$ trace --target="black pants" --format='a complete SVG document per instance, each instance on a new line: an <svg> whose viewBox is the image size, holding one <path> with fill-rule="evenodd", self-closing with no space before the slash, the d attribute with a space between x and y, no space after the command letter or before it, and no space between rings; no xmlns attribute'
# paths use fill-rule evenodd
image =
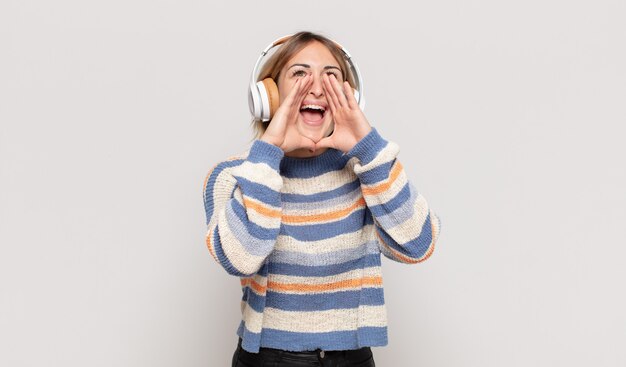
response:
<svg viewBox="0 0 626 367"><path fill-rule="evenodd" d="M291 352L277 349L265 348L261 347L259 353L251 353L244 350L241 346L241 338L240 338L232 360L232 367L311 367L315 366L334 367L375 367L372 351L368 346L357 350L333 351L321 351Z"/></svg>

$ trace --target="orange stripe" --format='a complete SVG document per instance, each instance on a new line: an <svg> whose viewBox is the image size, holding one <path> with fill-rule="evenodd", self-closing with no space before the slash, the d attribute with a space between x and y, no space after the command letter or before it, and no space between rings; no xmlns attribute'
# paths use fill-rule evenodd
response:
<svg viewBox="0 0 626 367"><path fill-rule="evenodd" d="M251 278L241 278L240 283L242 287L249 286L255 290L259 294L264 295L267 289L279 291L324 291L345 288L352 288L363 285L382 285L382 277L362 277L364 278L350 279L336 282L320 284L281 283L269 281L267 287L261 285Z"/></svg>
<svg viewBox="0 0 626 367"><path fill-rule="evenodd" d="M396 160L390 174L388 181L372 187L362 187L362 191L363 195L373 195L378 194L387 190L388 190L395 181L399 176L402 171L402 166L400 162Z"/></svg>
<svg viewBox="0 0 626 367"><path fill-rule="evenodd" d="M365 206L365 201L363 197L359 199L349 207L332 212L325 213L312 215L284 215L281 220L286 223L301 223L312 222L325 221L340 218L345 216L352 212L357 208Z"/></svg>
<svg viewBox="0 0 626 367"><path fill-rule="evenodd" d="M206 244L210 253L215 260L219 262L213 250L213 245L212 247L211 239L212 231L209 231L206 236Z"/></svg>
<svg viewBox="0 0 626 367"><path fill-rule="evenodd" d="M268 282L268 288L278 291L292 291L315 292L357 287L364 285L382 285L382 279L379 275L378 277L366 277L354 279L349 279L330 283L316 284L288 283Z"/></svg>
<svg viewBox="0 0 626 367"><path fill-rule="evenodd" d="M251 278L241 278L240 282L242 287L250 286L257 293L263 296L266 292L266 287L260 284L253 279Z"/></svg>
<svg viewBox="0 0 626 367"><path fill-rule="evenodd" d="M243 202L245 207L251 209L252 209L265 216L277 218L280 218L282 214L280 210L272 209L266 207L256 202L244 198Z"/></svg>

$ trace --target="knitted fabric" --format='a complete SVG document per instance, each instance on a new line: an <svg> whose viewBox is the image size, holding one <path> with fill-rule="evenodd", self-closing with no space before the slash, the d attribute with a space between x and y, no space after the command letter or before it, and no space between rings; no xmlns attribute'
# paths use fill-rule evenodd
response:
<svg viewBox="0 0 626 367"><path fill-rule="evenodd" d="M205 178L203 193L207 222L206 244L211 255L228 273L239 277L243 293L241 303L242 319L236 334L242 338L242 347L249 352L258 352L261 346L292 351L356 349L367 346L382 346L387 344L387 318L384 300L381 267L381 254L401 263L419 263L431 255L440 230L440 221L422 196L407 179L403 166L396 158L399 150L396 144L386 141L374 129L346 154L332 148L313 158L287 158L278 147L256 139L247 154L219 163Z"/></svg>

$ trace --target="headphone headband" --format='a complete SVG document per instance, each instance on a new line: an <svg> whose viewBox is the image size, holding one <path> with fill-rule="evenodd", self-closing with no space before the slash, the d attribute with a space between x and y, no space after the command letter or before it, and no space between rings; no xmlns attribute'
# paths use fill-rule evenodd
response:
<svg viewBox="0 0 626 367"><path fill-rule="evenodd" d="M258 71L262 60L271 49L282 44L291 38L294 34L290 34L277 39L268 45L261 53L255 64L254 68L251 75L249 90L249 106L252 114L255 118L259 118L265 121L269 121L269 114L262 111L267 110L269 106L264 106L264 102L259 99L259 93L257 85ZM356 85L355 96L362 111L365 107L365 103L363 91L363 81L358 67L347 50L338 43L333 40L330 40L341 49L353 75Z"/></svg>

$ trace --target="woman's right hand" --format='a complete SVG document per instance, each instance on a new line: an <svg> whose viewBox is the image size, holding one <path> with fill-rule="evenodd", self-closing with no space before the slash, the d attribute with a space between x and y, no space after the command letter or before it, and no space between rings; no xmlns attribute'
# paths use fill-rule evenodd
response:
<svg viewBox="0 0 626 367"><path fill-rule="evenodd" d="M298 79L275 113L266 130L260 139L261 140L279 147L286 153L290 152L297 149L304 148L311 150L315 150L315 142L301 135L297 130L295 124L300 112L300 107L307 93L312 82L312 78L308 75Z"/></svg>

